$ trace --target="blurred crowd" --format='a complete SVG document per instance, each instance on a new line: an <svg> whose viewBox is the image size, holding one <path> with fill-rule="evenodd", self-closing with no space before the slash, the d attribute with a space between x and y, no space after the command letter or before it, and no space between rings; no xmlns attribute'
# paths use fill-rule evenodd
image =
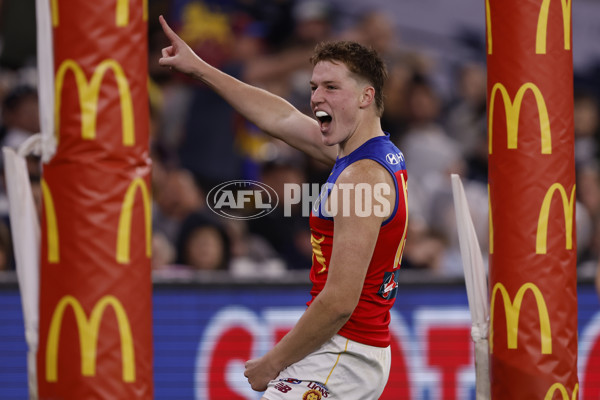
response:
<svg viewBox="0 0 600 400"><path fill-rule="evenodd" d="M383 127L405 155L408 172L409 212L408 238L402 262L403 268L424 271L443 276L462 276L462 268L449 174L456 173L462 178L482 253L488 254L488 227L486 81L485 52L450 66L403 41L392 17L379 9L366 7L349 25L338 25L336 5L325 0L242 0L220 1L200 0L196 1L149 1L149 96L150 100L153 201L153 248L152 265L157 274L181 276L201 270L228 270L238 276L275 276L311 267L312 249L308 219L297 210L285 218L281 207L264 217L250 220L217 217L206 205L206 194L218 184L237 179L261 181L274 189L282 199L284 183L325 183L330 167L311 160L284 143L269 138L245 120L207 87L157 65L161 49L169 44L156 20L160 13L203 59L233 76L282 96L309 115L310 75L312 69L308 61L315 43L332 39L352 39L372 47L382 54L390 74L386 85ZM597 88L575 87L575 150L577 177L577 230L578 264L582 270L594 270L600 253L600 109ZM35 61L16 66L4 66L0 72L1 124L0 145L16 147L39 129L35 83ZM0 269L13 269L6 193L0 193ZM34 193L39 193L40 169L34 157L30 169ZM439 87L441 71L451 71L450 86Z"/></svg>

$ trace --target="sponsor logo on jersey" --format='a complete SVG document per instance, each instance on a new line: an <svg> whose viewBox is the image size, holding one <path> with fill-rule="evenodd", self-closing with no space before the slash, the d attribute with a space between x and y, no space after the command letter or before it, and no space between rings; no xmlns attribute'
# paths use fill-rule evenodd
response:
<svg viewBox="0 0 600 400"><path fill-rule="evenodd" d="M389 164L393 165L397 165L401 163L402 162L404 158L401 152L396 154L394 153L388 153L386 156L386 160Z"/></svg>
<svg viewBox="0 0 600 400"><path fill-rule="evenodd" d="M280 383L275 384L274 388L283 393L286 393L292 390L292 387L289 386L282 382L278 382Z"/></svg>

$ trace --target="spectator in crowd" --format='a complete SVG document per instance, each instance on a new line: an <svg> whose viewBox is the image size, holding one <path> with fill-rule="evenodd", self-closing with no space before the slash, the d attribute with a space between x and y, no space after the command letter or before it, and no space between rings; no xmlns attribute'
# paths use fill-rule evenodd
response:
<svg viewBox="0 0 600 400"><path fill-rule="evenodd" d="M407 116L407 129L398 140L398 147L404 149L408 170L409 212L412 220L419 221L424 224L425 233L432 236L433 241L439 245L440 241L445 244L444 249L451 243L448 230L444 229L449 217L446 206L435 202L434 193L446 192L449 180L449 173L461 162L459 149L454 140L450 138L441 123L441 100L425 77L416 74L409 86L407 102L408 109ZM443 262L437 266L439 272L445 268ZM424 232L420 226L418 232ZM447 195L444 202L448 202ZM433 242L429 240L424 242Z"/></svg>
<svg viewBox="0 0 600 400"><path fill-rule="evenodd" d="M33 85L26 84L17 84L8 90L2 101L2 123L0 127L0 147L9 147L15 150L28 139L40 131L38 98L37 90ZM2 153L0 153L0 171L2 171L2 181L0 195L0 269L14 269L15 263L13 256L11 234L11 225L19 221L11 221L8 214L8 202L4 174L4 162ZM26 158L26 163L28 171L37 214L41 218L41 166L39 157L31 155Z"/></svg>
<svg viewBox="0 0 600 400"><path fill-rule="evenodd" d="M600 255L600 166L599 162L600 150L600 106L597 97L589 91L577 90L575 94L574 105L574 121L576 181L576 196L577 202L576 215L578 262L579 269L584 275L588 273Z"/></svg>
<svg viewBox="0 0 600 400"><path fill-rule="evenodd" d="M408 94L413 77L416 72L408 56L398 55L390 60L388 65L389 77L385 92L384 102L385 108L382 118L382 125L385 131L389 132L392 139L396 142L400 141L400 136L406 131L408 120Z"/></svg>
<svg viewBox="0 0 600 400"><path fill-rule="evenodd" d="M10 147L16 150L23 143L29 138L40 131L39 112L37 89L29 84L19 84L12 88L7 94L2 103L2 124L0 127L0 147ZM41 171L40 159L36 156L29 156L27 159L27 166L30 176L39 178ZM0 155L0 161L4 158Z"/></svg>
<svg viewBox="0 0 600 400"><path fill-rule="evenodd" d="M407 161L411 166L411 181L420 184L426 181L428 176L445 173L451 163L460 157L460 151L455 140L450 137L441 122L442 101L431 84L425 76L415 75L410 85L407 104L408 112L407 130L398 141L399 146L406 154Z"/></svg>
<svg viewBox="0 0 600 400"><path fill-rule="evenodd" d="M487 115L486 111L487 93L487 81L485 65L473 62L467 62L457 68L456 85L455 95L445 112L444 124L447 128L448 135L454 139L459 146L462 156L467 164L467 177L481 182L486 183L488 174L487 165L488 157L487 134Z"/></svg>
<svg viewBox="0 0 600 400"><path fill-rule="evenodd" d="M205 271L228 270L231 257L231 241L224 227L208 214L197 212L187 216L183 222L176 241L176 264L185 268L190 268L195 271Z"/></svg>
<svg viewBox="0 0 600 400"><path fill-rule="evenodd" d="M600 105L596 97L590 93L579 91L575 94L574 105L574 122L575 144L575 157L576 167L586 164L596 159L600 154L600 148L599 144L600 136Z"/></svg>
<svg viewBox="0 0 600 400"><path fill-rule="evenodd" d="M408 223L407 238L411 238L406 243L403 256L402 265L403 270L414 270L424 272L436 272L442 270L443 258L444 251L447 246L447 239L430 228L423 218L417 216L416 218L411 218Z"/></svg>
<svg viewBox="0 0 600 400"><path fill-rule="evenodd" d="M162 233L169 241L174 242L184 219L194 212L200 211L205 207L204 198L205 195L196 184L194 178L190 172L184 169L178 168L170 168L166 167L159 162L155 162L153 166L152 181L153 179L153 198L154 202L153 213L153 223L154 231Z"/></svg>
<svg viewBox="0 0 600 400"><path fill-rule="evenodd" d="M176 251L174 245L166 236L163 232L158 231L153 231L152 236L152 251L151 266L153 270L157 271L168 270L175 263Z"/></svg>
<svg viewBox="0 0 600 400"><path fill-rule="evenodd" d="M223 223L226 230L231 240L231 257L230 270L232 275L241 278L258 278L263 279L267 277L280 277L286 272L287 266L268 240L261 236L250 232L247 220L239 219L226 219Z"/></svg>
<svg viewBox="0 0 600 400"><path fill-rule="evenodd" d="M309 79L311 70L308 61L316 44L329 38L333 35L333 23L334 11L329 3L324 0L305 0L307 1L296 2L292 10L293 28L292 35L279 48L271 49L260 57L256 57L248 61L244 69L243 80L252 84L263 88L287 99L294 105L303 111L310 112L306 107L310 94L304 83Z"/></svg>
<svg viewBox="0 0 600 400"><path fill-rule="evenodd" d="M360 16L359 19L353 28L343 34L347 39L358 41L369 46L378 52L388 67L389 67L393 58L400 54L400 38L396 31L393 19L387 14L377 9L370 9Z"/></svg>
<svg viewBox="0 0 600 400"><path fill-rule="evenodd" d="M0 271L14 270L14 264L12 242L10 230L7 224L4 220L0 220Z"/></svg>
<svg viewBox="0 0 600 400"><path fill-rule="evenodd" d="M582 265L599 258L600 250L600 168L597 160L578 166L576 176L576 194L577 204L576 215L578 262Z"/></svg>
<svg viewBox="0 0 600 400"><path fill-rule="evenodd" d="M2 110L3 124L0 131L1 144L15 149L31 136L40 131L37 90L33 87L28 85L18 85L9 92L2 103Z"/></svg>
<svg viewBox="0 0 600 400"><path fill-rule="evenodd" d="M287 267L291 269L309 269L312 263L312 249L310 245L310 230L308 224L308 218L303 218L300 204L291 208L291 216L284 217L284 207L279 207L269 214L263 217L249 221L249 227L251 231L264 237L271 243L280 256L286 263ZM306 182L306 175L301 165L291 160L280 159L264 165L262 174L261 181L271 187L277 194L282 203L285 198L285 185L290 184L300 186Z"/></svg>

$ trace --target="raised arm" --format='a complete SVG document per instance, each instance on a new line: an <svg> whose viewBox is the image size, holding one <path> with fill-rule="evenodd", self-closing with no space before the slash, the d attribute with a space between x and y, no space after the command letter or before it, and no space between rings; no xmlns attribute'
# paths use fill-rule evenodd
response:
<svg viewBox="0 0 600 400"><path fill-rule="evenodd" d="M328 147L323 144L319 127L316 121L298 110L284 99L262 89L247 84L213 67L200 58L168 25L164 18L160 15L159 20L165 33L172 44L162 50L162 56L159 61L160 66L172 68L200 80L212 89L230 104L233 108L267 134L279 139L315 158L329 164L334 163L337 153L337 146Z"/></svg>

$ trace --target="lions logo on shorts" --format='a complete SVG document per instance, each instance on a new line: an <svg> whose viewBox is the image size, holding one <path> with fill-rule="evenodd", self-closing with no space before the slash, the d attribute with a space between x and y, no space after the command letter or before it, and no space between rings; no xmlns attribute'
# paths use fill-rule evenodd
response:
<svg viewBox="0 0 600 400"><path fill-rule="evenodd" d="M302 400L320 400L322 399L322 395L319 391L315 390L310 390L306 392L305 392L302 398Z"/></svg>

